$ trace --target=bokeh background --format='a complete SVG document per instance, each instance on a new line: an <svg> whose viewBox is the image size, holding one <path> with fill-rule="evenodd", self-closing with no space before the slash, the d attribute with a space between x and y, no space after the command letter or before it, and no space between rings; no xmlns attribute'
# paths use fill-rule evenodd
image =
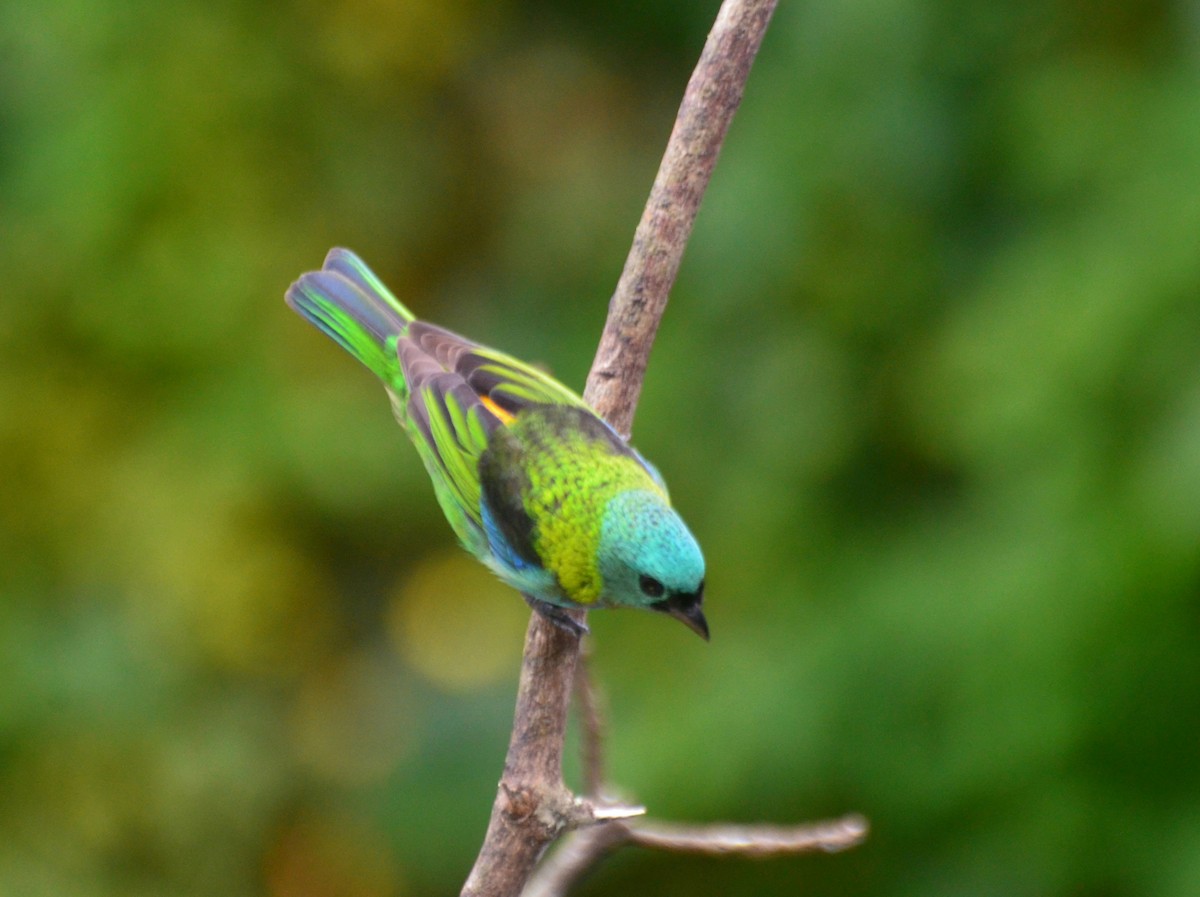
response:
<svg viewBox="0 0 1200 897"><path fill-rule="evenodd" d="M432 0L3 3L0 8L0 893L17 897L395 897L456 894L483 834L507 739L526 607L455 548L418 462L371 377L283 306L284 288L335 244L356 248L419 314L542 364L580 388L680 95L717 3ZM663 470L709 557L710 646L668 620L630 613L594 614L595 668L609 695L612 778L661 818L792 822L860 810L874 823L870 842L852 853L748 863L625 851L602 866L579 894L1195 896L1200 877L1200 8L1186 0L784 2L769 33L698 223L649 371L634 440Z"/></svg>

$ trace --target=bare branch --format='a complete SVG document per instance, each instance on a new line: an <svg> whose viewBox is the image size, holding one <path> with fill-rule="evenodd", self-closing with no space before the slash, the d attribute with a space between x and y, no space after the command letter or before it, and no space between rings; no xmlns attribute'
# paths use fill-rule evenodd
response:
<svg viewBox="0 0 1200 897"><path fill-rule="evenodd" d="M462 891L463 897L518 895L546 846L564 830L576 822L574 801L562 781L561 768L569 693L578 652L578 638L534 613L527 631L514 723L504 769L483 846Z"/></svg>
<svg viewBox="0 0 1200 897"><path fill-rule="evenodd" d="M629 843L642 847L681 852L710 855L735 855L747 857L762 857L811 852L836 852L856 846L867 836L868 824L862 816L851 815L835 820L791 826L745 825L722 824L703 826L673 825L648 821L627 825Z"/></svg>
<svg viewBox="0 0 1200 897"><path fill-rule="evenodd" d="M865 839L868 829L867 821L861 816L851 815L835 820L786 827L762 825L674 825L650 821L614 822L596 826L574 833L538 870L521 897L560 897L587 874L598 861L622 846L631 845L680 853L757 858L815 852L836 852L854 847Z"/></svg>
<svg viewBox="0 0 1200 897"><path fill-rule="evenodd" d="M610 305L609 315L588 380L585 399L623 435L629 434L651 347L701 202L734 112L740 104L748 75L776 5L776 0L725 0L687 87L668 145L635 235L632 247Z"/></svg>
<svg viewBox="0 0 1200 897"><path fill-rule="evenodd" d="M520 897L561 897L576 883L584 877L599 860L628 842L628 830L622 823L614 822L595 826L573 833L538 868Z"/></svg>
<svg viewBox="0 0 1200 897"><path fill-rule="evenodd" d="M725 0L685 93L670 140L614 296L583 398L622 434L630 430L651 347L703 195L732 116L740 102L749 71L777 0ZM516 897L546 847L564 830L594 820L591 805L573 799L562 780L561 766L567 707L579 649L579 639L534 614L528 629L512 737L484 843L462 892L463 897Z"/></svg>
<svg viewBox="0 0 1200 897"><path fill-rule="evenodd" d="M576 667L575 693L577 698L582 731L581 748L585 793L594 798L601 798L605 782L605 768L604 745L605 716L602 695L594 684L590 669L591 639L585 639L581 647L581 654Z"/></svg>

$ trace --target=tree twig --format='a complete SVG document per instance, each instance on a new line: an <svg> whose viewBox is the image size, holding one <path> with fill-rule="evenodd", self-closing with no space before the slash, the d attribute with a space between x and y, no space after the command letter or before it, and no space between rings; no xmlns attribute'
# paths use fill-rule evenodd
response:
<svg viewBox="0 0 1200 897"><path fill-rule="evenodd" d="M653 822L619 823L629 832L628 842L637 846L677 852L711 855L735 855L747 857L762 857L811 852L838 852L860 844L868 832L868 824L862 816L850 815L840 819L792 826L718 824L705 826L689 826Z"/></svg>
<svg viewBox="0 0 1200 897"><path fill-rule="evenodd" d="M576 832L549 858L541 865L521 897L561 897L602 858L622 846L629 845L675 852L720 856L764 857L817 852L837 852L857 846L867 836L868 824L861 816L851 815L840 819L787 827L760 825L741 826L724 824L704 826L668 825L649 821L611 822Z"/></svg>
<svg viewBox="0 0 1200 897"><path fill-rule="evenodd" d="M603 696L594 684L590 666L591 639L584 639L575 671L575 691L581 728L581 750L585 793L596 800L603 797L602 791L606 780L606 768L604 752L605 712L603 705Z"/></svg>
<svg viewBox="0 0 1200 897"><path fill-rule="evenodd" d="M628 842L628 830L618 823L609 823L572 833L538 868L520 897L560 897L573 885L582 879L599 860Z"/></svg>
<svg viewBox="0 0 1200 897"><path fill-rule="evenodd" d="M688 85L670 138L609 309L609 313L588 380L585 399L621 433L628 437L651 348L705 191L734 112L740 104L749 72L776 5L776 0L724 0Z"/></svg>
<svg viewBox="0 0 1200 897"><path fill-rule="evenodd" d="M591 407L623 434L629 434L651 347L699 207L730 122L742 96L749 72L777 0L725 0L687 87L668 145L609 309L609 313L584 394ZM599 818L589 803L574 798L563 783L561 766L567 707L579 649L579 639L533 613L527 633L512 736L484 843L462 891L463 897L517 897L546 847L565 830Z"/></svg>
<svg viewBox="0 0 1200 897"><path fill-rule="evenodd" d="M534 613L527 631L512 734L504 768L484 843L463 889L462 897L496 897L519 894L543 851L572 821L578 810L562 779L562 756L566 725L566 714L578 649L578 637L545 621L539 614Z"/></svg>

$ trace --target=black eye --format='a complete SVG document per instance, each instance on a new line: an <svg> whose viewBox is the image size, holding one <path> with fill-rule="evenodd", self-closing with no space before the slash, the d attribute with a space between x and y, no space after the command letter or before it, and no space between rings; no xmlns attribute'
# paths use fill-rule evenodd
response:
<svg viewBox="0 0 1200 897"><path fill-rule="evenodd" d="M643 574L639 579L639 586L642 592L649 597L654 598L659 598L664 594L665 590L664 584L652 577Z"/></svg>

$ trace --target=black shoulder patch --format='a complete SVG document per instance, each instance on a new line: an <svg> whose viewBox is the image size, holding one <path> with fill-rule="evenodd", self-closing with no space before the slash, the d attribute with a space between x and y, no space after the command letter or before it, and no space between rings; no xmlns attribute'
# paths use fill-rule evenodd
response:
<svg viewBox="0 0 1200 897"><path fill-rule="evenodd" d="M586 409L567 405L539 406L537 412L550 430L563 435L581 435L588 440L601 443L609 447L613 454L633 456L633 451L625 441L605 422L598 416Z"/></svg>
<svg viewBox="0 0 1200 897"><path fill-rule="evenodd" d="M522 447L510 431L503 427L497 427L490 436L488 449L481 455L478 466L483 496L495 524L501 535L519 558L539 567L541 563L533 544L534 522L525 510L524 496L531 486L521 462Z"/></svg>

